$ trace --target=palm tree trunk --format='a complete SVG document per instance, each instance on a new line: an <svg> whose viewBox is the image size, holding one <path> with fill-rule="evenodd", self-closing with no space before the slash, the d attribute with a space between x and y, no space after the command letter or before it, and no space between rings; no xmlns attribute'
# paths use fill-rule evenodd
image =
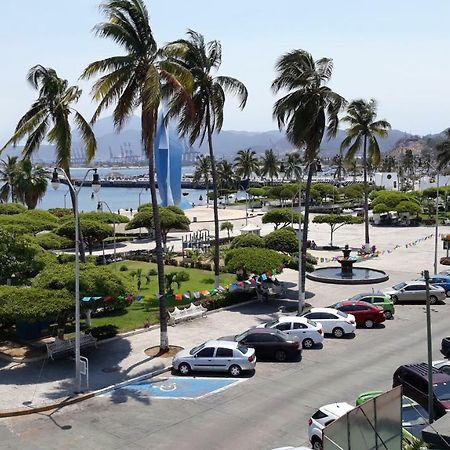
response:
<svg viewBox="0 0 450 450"><path fill-rule="evenodd" d="M365 233L365 243L368 244L370 243L369 234L369 228L368 205L368 194L367 171L367 138L368 137L364 136L363 162L364 178L364 211Z"/></svg>
<svg viewBox="0 0 450 450"><path fill-rule="evenodd" d="M309 218L310 192L312 183L312 179L314 168L315 163L309 163L308 174L305 191L305 197L304 220L303 224L302 247L301 257L302 259L302 275L302 288L305 293L306 266L306 260L307 246L308 236ZM299 198L299 205L301 201Z"/></svg>
<svg viewBox="0 0 450 450"><path fill-rule="evenodd" d="M157 111L147 112L142 110L142 138L146 154L148 158L149 174L149 179L152 209L154 229L155 233L155 248L157 263L159 302L160 336L160 351L165 353L169 348L169 342L167 328L167 313L164 278L164 263L163 256L162 237L160 219L158 202L156 190L154 155L154 139L157 122Z"/></svg>
<svg viewBox="0 0 450 450"><path fill-rule="evenodd" d="M210 125L210 108L208 102L206 110L206 118L208 138L209 153L210 157L212 179L213 185L213 201L214 223L215 240L214 241L215 248L214 249L214 261L215 283L215 288L218 289L220 282L220 264L219 231L218 205L217 200L218 200L217 177L215 160L213 147L211 126Z"/></svg>

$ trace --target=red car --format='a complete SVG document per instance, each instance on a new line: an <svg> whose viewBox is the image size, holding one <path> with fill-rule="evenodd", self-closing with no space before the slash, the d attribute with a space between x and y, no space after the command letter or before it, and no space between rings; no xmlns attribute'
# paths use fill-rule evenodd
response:
<svg viewBox="0 0 450 450"><path fill-rule="evenodd" d="M340 310L340 311L354 315L356 321L356 325L359 326L363 325L367 328L371 328L375 325L385 321L384 309L363 301L352 301L348 300L346 301L339 302L329 307Z"/></svg>

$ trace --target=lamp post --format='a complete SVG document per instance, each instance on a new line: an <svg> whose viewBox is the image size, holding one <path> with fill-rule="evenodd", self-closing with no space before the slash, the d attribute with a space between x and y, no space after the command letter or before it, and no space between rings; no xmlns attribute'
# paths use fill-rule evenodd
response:
<svg viewBox="0 0 450 450"><path fill-rule="evenodd" d="M143 187L139 193L138 196L138 205L140 208L141 204L141 196L144 192L148 190L148 187Z"/></svg>
<svg viewBox="0 0 450 450"><path fill-rule="evenodd" d="M434 273L437 274L438 272L438 244L439 222L439 195L440 179L440 175L439 170L435 167L429 162L428 164L432 169L436 171L436 198L435 205L436 209L435 216L435 228L434 263Z"/></svg>
<svg viewBox="0 0 450 450"><path fill-rule="evenodd" d="M427 352L428 374L428 405L429 423L431 424L433 421L433 388L432 365L432 353L431 330L431 319L430 308L429 271L425 270L423 273L426 285L426 321L427 343Z"/></svg>
<svg viewBox="0 0 450 450"><path fill-rule="evenodd" d="M302 265L303 264L302 257L302 244L303 240L301 222L301 183L299 183L299 190L298 194L299 200L299 223L298 236L299 244L298 248L299 252L298 261L298 312L300 315L303 311L303 309L305 302L305 293L303 288Z"/></svg>
<svg viewBox="0 0 450 450"><path fill-rule="evenodd" d="M91 185L94 192L98 192L101 186L97 169L89 169L86 173L77 190L67 174L63 168L55 168L53 174L51 182L53 189L59 189L60 183L58 172L60 172L66 180L69 186L69 190L73 192L75 221L75 383L76 393L81 392L81 371L80 348L80 343L81 339L80 332L80 291L79 287L80 283L79 243L79 220L78 197L80 191L89 173L93 171L93 179Z"/></svg>
<svg viewBox="0 0 450 450"><path fill-rule="evenodd" d="M113 249L114 255L114 262L115 264L116 262L116 222L113 217L113 245L114 251ZM105 205L111 214L113 215L113 213L107 202L99 200L98 203L97 210L102 210L102 205ZM117 270L117 268L116 263L114 266L115 270Z"/></svg>
<svg viewBox="0 0 450 450"><path fill-rule="evenodd" d="M64 209L66 209L66 200L67 196L70 192L70 188L64 195Z"/></svg>

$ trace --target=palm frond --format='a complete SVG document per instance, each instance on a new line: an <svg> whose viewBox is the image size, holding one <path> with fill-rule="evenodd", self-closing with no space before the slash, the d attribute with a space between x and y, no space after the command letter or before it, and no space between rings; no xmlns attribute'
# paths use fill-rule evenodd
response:
<svg viewBox="0 0 450 450"><path fill-rule="evenodd" d="M86 158L89 163L94 157L97 149L97 144L96 140L95 135L90 125L78 111L74 111L74 120L78 129L80 133L81 139L83 143L85 148Z"/></svg>

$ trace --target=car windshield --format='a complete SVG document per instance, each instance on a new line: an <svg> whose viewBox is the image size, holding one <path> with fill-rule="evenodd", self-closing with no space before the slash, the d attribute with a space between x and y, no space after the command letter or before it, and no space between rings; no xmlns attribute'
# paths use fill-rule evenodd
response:
<svg viewBox="0 0 450 450"><path fill-rule="evenodd" d="M236 342L240 342L242 340L246 337L247 337L248 331L242 333L241 334L235 335L235 340Z"/></svg>
<svg viewBox="0 0 450 450"><path fill-rule="evenodd" d="M450 400L450 382L443 382L445 383L441 383L433 384L433 389L436 396L439 400L446 401Z"/></svg>
<svg viewBox="0 0 450 450"><path fill-rule="evenodd" d="M359 300L364 297L364 294L357 294L350 298L351 301L355 301Z"/></svg>
<svg viewBox="0 0 450 450"><path fill-rule="evenodd" d="M279 323L278 322L277 320L273 320L268 322L263 326L266 328L271 328L275 326L275 325Z"/></svg>
<svg viewBox="0 0 450 450"><path fill-rule="evenodd" d="M308 324L314 327L318 326L316 325L318 324L314 321L309 319L306 319Z"/></svg>
<svg viewBox="0 0 450 450"><path fill-rule="evenodd" d="M348 316L346 313L338 310L337 312L337 316L338 315L344 318L347 318Z"/></svg>
<svg viewBox="0 0 450 450"><path fill-rule="evenodd" d="M342 306L342 302L337 302L339 303L336 303L332 305L331 304L331 308L338 309Z"/></svg>
<svg viewBox="0 0 450 450"><path fill-rule="evenodd" d="M205 344L205 343L202 344L190 350L189 354L192 355L196 354L199 351L204 348Z"/></svg>
<svg viewBox="0 0 450 450"><path fill-rule="evenodd" d="M428 414L426 410L419 405L411 405L402 407L402 426L411 426L424 424L427 423L426 418Z"/></svg>
<svg viewBox="0 0 450 450"><path fill-rule="evenodd" d="M407 283L403 282L401 283L400 283L396 285L393 286L394 291L395 290L399 290L405 287L407 285L405 284Z"/></svg>
<svg viewBox="0 0 450 450"><path fill-rule="evenodd" d="M248 352L248 348L242 345L238 345L237 349L244 355Z"/></svg>

